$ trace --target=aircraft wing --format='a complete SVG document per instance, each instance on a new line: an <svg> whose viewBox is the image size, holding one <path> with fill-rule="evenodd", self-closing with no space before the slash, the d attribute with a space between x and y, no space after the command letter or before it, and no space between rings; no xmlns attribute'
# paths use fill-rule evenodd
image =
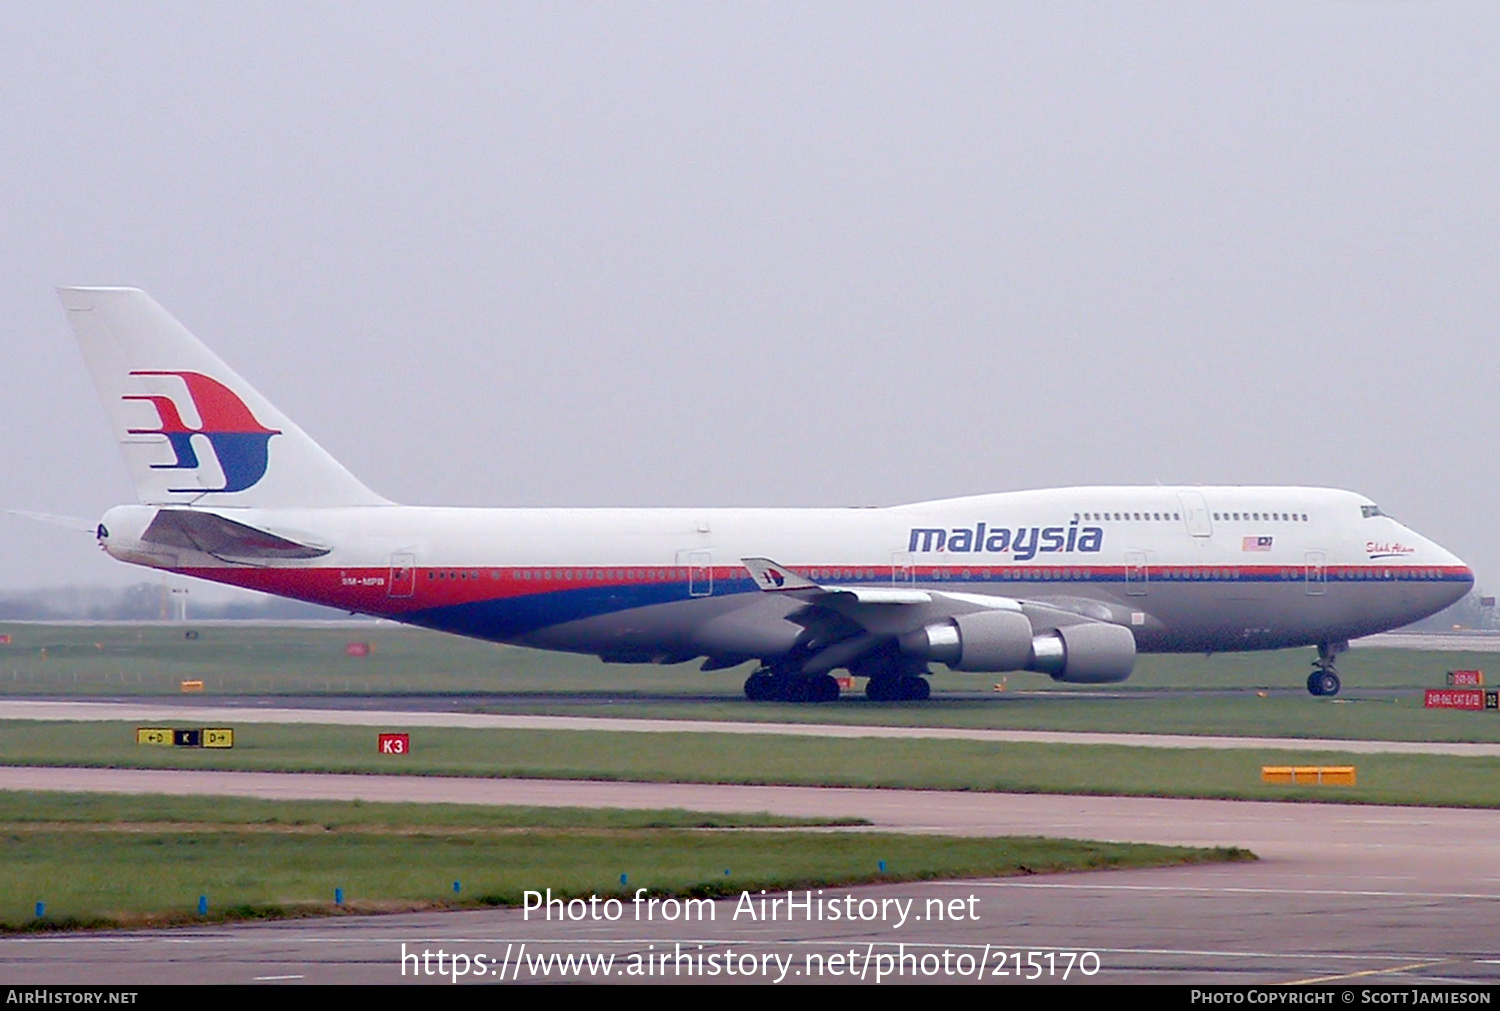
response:
<svg viewBox="0 0 1500 1011"><path fill-rule="evenodd" d="M1024 612L1040 630L1087 621L1096 621L1115 624L1141 624L1131 619L1131 611L1088 598L1060 596L1018 598L947 590L932 590L894 586L842 586L817 583L768 558L753 557L741 559L763 592L786 594L806 602L812 608L822 608L852 617L862 612L889 618L891 608L865 609L861 605L908 605L924 619L936 615L979 610L1007 610ZM1148 615L1141 615L1148 622L1155 620Z"/></svg>
<svg viewBox="0 0 1500 1011"><path fill-rule="evenodd" d="M896 643L911 640L920 653L930 649L932 658L953 665L954 657L966 657L969 647L958 648L959 638L968 633L982 640L987 628L992 635L1009 636L1011 646L1006 654L1013 662L1032 650L1032 636L1062 634L1071 640L1084 625L1103 631L1104 675L1100 680L1116 679L1119 658L1128 652L1133 661L1134 642L1124 624L1136 624L1130 613L1098 601L1083 599L1022 599L958 591L917 589L913 587L848 587L821 585L770 559L759 557L741 559L763 592L794 597L804 605L784 615L785 620L804 627L795 650L802 673L820 673L842 665L852 669L867 658L889 653ZM1062 654L1056 662L1060 669L1067 657ZM978 670L991 668L967 666L959 669ZM1020 666L1003 666L994 669L1016 669ZM1084 673L1074 679L1090 679Z"/></svg>

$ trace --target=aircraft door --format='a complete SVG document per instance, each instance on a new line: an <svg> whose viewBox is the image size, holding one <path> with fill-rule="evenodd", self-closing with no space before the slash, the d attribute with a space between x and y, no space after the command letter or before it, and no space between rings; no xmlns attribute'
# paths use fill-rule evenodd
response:
<svg viewBox="0 0 1500 1011"><path fill-rule="evenodd" d="M408 598L414 595L416 582L414 554L401 552L390 555L390 568L388 580L388 596L395 598Z"/></svg>
<svg viewBox="0 0 1500 1011"><path fill-rule="evenodd" d="M1196 538L1206 538L1212 536L1212 528L1209 511L1203 495L1196 491L1183 491L1178 495L1183 511L1184 521L1189 533Z"/></svg>
<svg viewBox="0 0 1500 1011"><path fill-rule="evenodd" d="M1305 556L1305 587L1307 595L1323 595L1326 588L1326 554L1322 551L1306 551Z"/></svg>
<svg viewBox="0 0 1500 1011"><path fill-rule="evenodd" d="M713 572L711 551L688 551L686 555L690 596L699 597L710 596L713 592Z"/></svg>
<svg viewBox="0 0 1500 1011"><path fill-rule="evenodd" d="M1126 554L1126 578L1125 591L1127 595L1136 596L1147 596L1149 570L1146 553L1139 551L1133 551Z"/></svg>
<svg viewBox="0 0 1500 1011"><path fill-rule="evenodd" d="M892 586L910 586L914 581L914 569L913 554L908 551L892 551L891 558Z"/></svg>

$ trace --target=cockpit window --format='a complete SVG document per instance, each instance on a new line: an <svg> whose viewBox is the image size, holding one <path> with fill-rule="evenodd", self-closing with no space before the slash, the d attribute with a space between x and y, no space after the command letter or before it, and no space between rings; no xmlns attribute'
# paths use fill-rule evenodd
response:
<svg viewBox="0 0 1500 1011"><path fill-rule="evenodd" d="M1374 505L1362 505L1361 510L1363 518L1370 518L1384 515L1378 506Z"/></svg>

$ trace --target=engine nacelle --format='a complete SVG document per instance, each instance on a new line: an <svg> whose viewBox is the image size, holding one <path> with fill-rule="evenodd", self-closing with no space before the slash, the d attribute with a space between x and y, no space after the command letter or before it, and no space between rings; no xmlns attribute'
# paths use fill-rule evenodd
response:
<svg viewBox="0 0 1500 1011"><path fill-rule="evenodd" d="M1031 660L1033 632L1029 619L1016 611L988 610L957 616L941 623L929 625L900 637L900 647L904 652L942 663L956 670L971 672L1004 672L1024 669Z"/></svg>
<svg viewBox="0 0 1500 1011"><path fill-rule="evenodd" d="M1127 628L1103 622L1082 622L1035 636L1029 619L1015 611L992 610L959 615L900 636L899 645L904 654L942 663L957 671L996 673L1025 670L1048 674L1055 680L1080 683L1104 683L1124 680L1132 673L1136 651L1134 636Z"/></svg>
<svg viewBox="0 0 1500 1011"><path fill-rule="evenodd" d="M1087 622L1062 627L1053 632L1036 637L1033 647L1033 660L1027 669L1048 674L1055 680L1076 683L1103 683L1123 681L1132 673L1136 653L1135 640L1130 630L1122 626L1101 622Z"/></svg>

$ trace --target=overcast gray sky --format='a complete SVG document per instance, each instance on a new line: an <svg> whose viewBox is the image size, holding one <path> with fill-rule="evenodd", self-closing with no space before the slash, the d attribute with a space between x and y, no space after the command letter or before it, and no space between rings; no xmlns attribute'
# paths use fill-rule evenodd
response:
<svg viewBox="0 0 1500 1011"><path fill-rule="evenodd" d="M1485 587L1500 581L1495 534L1500 123L1500 6L1492 4L775 4L0 3L0 420L0 506L93 517L133 495L51 287L121 283L144 287L374 489L401 502L474 505L877 504L1054 485L1138 483L1308 484L1354 488L1472 563ZM102 557L89 537L0 515L0 588L137 582L144 573Z"/></svg>

